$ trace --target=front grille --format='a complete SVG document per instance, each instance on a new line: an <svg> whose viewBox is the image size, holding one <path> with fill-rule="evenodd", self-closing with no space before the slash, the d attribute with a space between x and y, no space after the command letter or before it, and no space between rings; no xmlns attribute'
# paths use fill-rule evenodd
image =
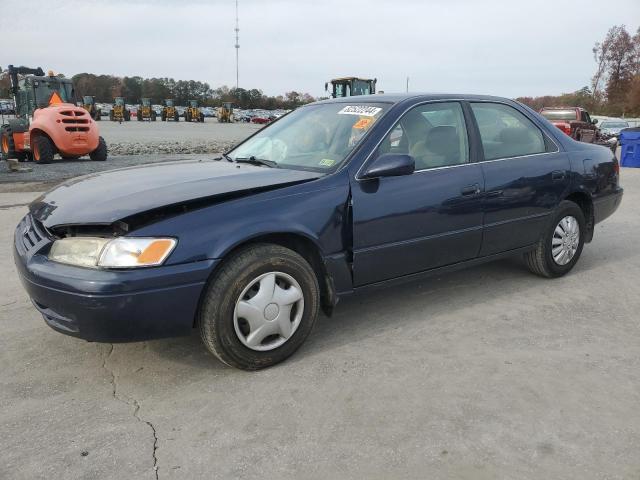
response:
<svg viewBox="0 0 640 480"><path fill-rule="evenodd" d="M69 118L63 118L62 121L65 127L65 131L70 132L88 132L89 128L90 118L86 110L82 109L78 109L76 110L69 110L61 111L60 114Z"/></svg>
<svg viewBox="0 0 640 480"><path fill-rule="evenodd" d="M24 253L28 253L33 254L40 250L45 244L49 242L49 237L44 226L29 214L23 218L23 219L18 226L18 230L16 233L16 243L21 242L18 246L23 248Z"/></svg>

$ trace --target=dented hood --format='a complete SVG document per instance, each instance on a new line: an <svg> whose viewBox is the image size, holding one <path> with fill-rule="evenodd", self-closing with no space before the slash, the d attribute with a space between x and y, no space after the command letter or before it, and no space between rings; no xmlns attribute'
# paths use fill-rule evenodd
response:
<svg viewBox="0 0 640 480"><path fill-rule="evenodd" d="M121 169L80 177L64 183L35 200L30 206L31 214L48 228L64 225L109 224L127 217L159 208L210 198L213 204L217 197L233 194L240 194L299 183L321 177L322 173L255 166L224 161L200 160L188 161L161 163Z"/></svg>

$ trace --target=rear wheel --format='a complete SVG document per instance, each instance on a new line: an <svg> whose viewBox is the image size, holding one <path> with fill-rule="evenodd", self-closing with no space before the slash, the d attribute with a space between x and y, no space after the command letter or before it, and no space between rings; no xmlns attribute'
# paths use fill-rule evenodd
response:
<svg viewBox="0 0 640 480"><path fill-rule="evenodd" d="M107 146L104 138L100 136L98 146L94 151L89 154L92 161L106 161L108 152Z"/></svg>
<svg viewBox="0 0 640 480"><path fill-rule="evenodd" d="M198 322L202 339L206 347L224 363L241 369L254 370L267 367L283 361L297 350L307 338L318 316L319 306L319 287L315 273L307 261L298 253L278 245L256 244L239 251L226 261L215 274L204 295Z"/></svg>
<svg viewBox="0 0 640 480"><path fill-rule="evenodd" d="M586 230L584 214L578 205L570 201L562 201L559 205L547 230L539 241L534 250L525 254L524 258L530 271L543 277L552 278L563 276L571 270L577 262L583 249Z"/></svg>
<svg viewBox="0 0 640 480"><path fill-rule="evenodd" d="M38 135L32 142L32 146L33 160L40 164L47 164L52 162L54 157L55 152L54 147L50 139L43 135Z"/></svg>

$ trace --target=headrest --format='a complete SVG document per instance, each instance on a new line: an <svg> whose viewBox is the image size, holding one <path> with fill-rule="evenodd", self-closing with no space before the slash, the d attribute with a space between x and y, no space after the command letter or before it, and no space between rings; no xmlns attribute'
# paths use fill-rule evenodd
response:
<svg viewBox="0 0 640 480"><path fill-rule="evenodd" d="M507 128L501 131L499 137L500 141L504 143L513 144L526 144L531 142L532 138L530 132L525 128L511 127L513 128Z"/></svg>
<svg viewBox="0 0 640 480"><path fill-rule="evenodd" d="M448 155L458 151L459 147L459 141L456 127L452 126L439 126L431 129L427 137L427 148L432 152L441 155Z"/></svg>

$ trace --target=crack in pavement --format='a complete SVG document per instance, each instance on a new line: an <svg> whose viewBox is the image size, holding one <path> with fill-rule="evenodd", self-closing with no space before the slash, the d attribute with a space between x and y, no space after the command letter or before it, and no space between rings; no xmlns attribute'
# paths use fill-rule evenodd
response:
<svg viewBox="0 0 640 480"><path fill-rule="evenodd" d="M134 398L120 394L117 390L117 378L113 370L107 367L107 362L114 350L114 345L109 343L110 347L108 352L104 357L102 367L111 376L112 394L113 398L122 403L134 408L133 415L136 420L149 426L152 431L154 440L153 445L153 450L152 454L153 458L153 468L156 480L159 480L159 471L157 454L158 442L158 436L154 425L150 422L140 417L139 412L141 407L138 401Z"/></svg>

